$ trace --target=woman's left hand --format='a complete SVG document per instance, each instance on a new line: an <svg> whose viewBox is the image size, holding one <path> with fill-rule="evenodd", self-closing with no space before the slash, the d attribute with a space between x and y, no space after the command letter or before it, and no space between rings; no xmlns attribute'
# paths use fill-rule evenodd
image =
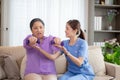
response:
<svg viewBox="0 0 120 80"><path fill-rule="evenodd" d="M63 46L59 45L61 44L57 45L59 44L55 44L55 46L61 49L64 53L65 54L69 53L68 52L67 49Z"/></svg>
<svg viewBox="0 0 120 80"><path fill-rule="evenodd" d="M66 54L67 56L68 52L67 50L63 45L62 48L63 52L64 50L64 54Z"/></svg>

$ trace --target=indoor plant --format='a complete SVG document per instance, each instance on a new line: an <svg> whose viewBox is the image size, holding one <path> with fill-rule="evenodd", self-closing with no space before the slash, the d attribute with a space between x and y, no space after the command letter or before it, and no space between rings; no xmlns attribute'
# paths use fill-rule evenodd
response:
<svg viewBox="0 0 120 80"><path fill-rule="evenodd" d="M120 46L118 42L116 42L116 39L113 39L109 41L106 41L104 46L102 47L102 51L104 58L105 61L108 62L120 65Z"/></svg>
<svg viewBox="0 0 120 80"><path fill-rule="evenodd" d="M107 28L110 30L112 30L112 23L113 19L118 13L118 11L113 9L109 9L111 10L107 10L107 19L109 27Z"/></svg>

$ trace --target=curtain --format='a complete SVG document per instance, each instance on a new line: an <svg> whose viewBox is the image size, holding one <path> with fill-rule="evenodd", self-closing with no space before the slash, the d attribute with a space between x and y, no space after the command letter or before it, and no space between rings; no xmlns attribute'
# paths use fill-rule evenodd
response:
<svg viewBox="0 0 120 80"><path fill-rule="evenodd" d="M46 36L51 35L59 37L63 40L63 39L67 39L65 37L65 26L67 21L71 19L78 19L80 22L83 29L85 28L85 0L2 0L2 3L4 3L1 8L6 10L3 10L2 15L7 11L9 13L2 17L2 23L1 27L4 28L8 28L8 30L7 31L3 31L4 36L3 37L1 41L2 45L7 45L12 46L21 45L23 44L23 40L27 35L31 33L29 26L30 21L34 18L40 18L44 21L45 25L45 34ZM3 6L7 3L7 7ZM7 37L4 37L5 36Z"/></svg>

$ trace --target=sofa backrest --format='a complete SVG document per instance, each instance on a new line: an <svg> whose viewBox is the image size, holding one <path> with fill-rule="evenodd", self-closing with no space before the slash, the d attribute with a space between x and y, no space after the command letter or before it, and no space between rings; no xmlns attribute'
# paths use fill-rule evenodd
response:
<svg viewBox="0 0 120 80"><path fill-rule="evenodd" d="M88 60L89 62L93 68L95 75L102 76L100 75L105 75L106 74L106 70L105 66L104 57L103 58L101 47L97 46L89 46L88 51Z"/></svg>
<svg viewBox="0 0 120 80"><path fill-rule="evenodd" d="M10 55L15 59L17 63L19 68L20 68L21 63L22 59L24 56L26 52L23 46L11 46L13 47L9 46L1 46L0 49L0 55L5 55L3 54Z"/></svg>
<svg viewBox="0 0 120 80"><path fill-rule="evenodd" d="M67 63L66 62L65 55L63 54L55 60L55 63L57 74L62 74L66 72Z"/></svg>

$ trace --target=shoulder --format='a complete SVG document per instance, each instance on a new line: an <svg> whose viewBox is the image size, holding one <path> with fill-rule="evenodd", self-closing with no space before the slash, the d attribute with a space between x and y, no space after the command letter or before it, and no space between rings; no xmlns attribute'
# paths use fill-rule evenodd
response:
<svg viewBox="0 0 120 80"><path fill-rule="evenodd" d="M78 44L82 47L87 47L88 45L86 40L79 38L78 39L77 44Z"/></svg>
<svg viewBox="0 0 120 80"><path fill-rule="evenodd" d="M87 41L83 39L79 38L78 39L78 43L82 43L80 44L84 43L87 43Z"/></svg>
<svg viewBox="0 0 120 80"><path fill-rule="evenodd" d="M64 45L64 47L68 46L69 42L69 40L64 40L62 41Z"/></svg>
<svg viewBox="0 0 120 80"><path fill-rule="evenodd" d="M33 35L31 34L30 34L26 36L25 39L27 39Z"/></svg>

